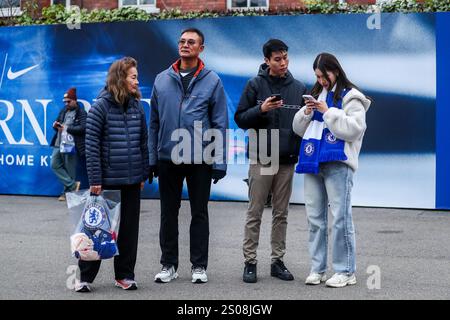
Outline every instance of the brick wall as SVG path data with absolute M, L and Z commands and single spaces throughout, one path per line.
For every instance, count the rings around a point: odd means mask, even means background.
M 41 15 L 40 14 L 42 8 L 49 6 L 51 4 L 51 0 L 36 0 L 32 1 L 28 0 L 22 0 L 21 3 L 21 8 L 22 10 L 26 9 L 32 17 L 36 18 Z M 37 8 L 34 8 L 34 4 L 37 4 Z
M 51 3 L 51 1 L 49 0 L 38 0 L 37 3 L 39 8 L 42 8 L 50 5 Z M 26 1 L 21 1 L 24 2 L 28 2 Z
M 298 0 L 269 0 L 269 9 L 272 11 L 282 10 L 297 9 L 302 7 L 302 2 Z
M 118 1 L 116 0 L 78 0 L 74 1 L 72 0 L 72 2 L 79 2 L 80 4 L 78 4 L 79 6 L 82 2 L 82 7 L 87 9 L 90 10 L 97 8 L 109 9 L 113 9 L 118 7 Z
M 194 0 L 156 0 L 156 6 L 162 10 L 167 9 L 171 9 L 180 8 L 184 11 L 196 11 L 201 10 L 218 11 L 222 11 L 226 10 L 227 0 L 206 0 L 202 1 Z
M 36 3 L 37 4 L 39 9 L 43 9 L 42 8 L 50 5 L 51 4 L 51 0 L 38 0 L 36 1 L 22 0 L 21 3 L 22 8 L 27 6 L 28 5 L 32 3 Z

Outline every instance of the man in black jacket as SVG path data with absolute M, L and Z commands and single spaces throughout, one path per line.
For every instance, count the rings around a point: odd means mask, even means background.
M 288 46 L 280 40 L 271 39 L 263 47 L 265 62 L 261 66 L 257 77 L 249 80 L 241 97 L 234 119 L 240 128 L 256 130 L 256 134 L 258 149 L 256 153 L 248 152 L 251 161 L 249 171 L 249 206 L 247 212 L 243 249 L 245 264 L 243 278 L 244 282 L 252 283 L 257 281 L 256 270 L 256 253 L 258 245 L 262 214 L 268 194 L 272 191 L 272 204 L 273 208 L 271 242 L 272 251 L 271 256 L 271 275 L 284 280 L 293 280 L 293 276 L 284 265 L 283 260 L 285 249 L 288 207 L 292 189 L 294 166 L 298 159 L 301 140 L 292 130 L 292 121 L 302 102 L 302 96 L 306 91 L 304 84 L 294 78 L 288 70 Z M 277 157 L 279 166 L 274 170 L 261 160 L 265 156 Z M 267 155 L 263 153 L 260 142 L 267 141 Z M 261 136 L 266 133 L 266 137 Z
M 76 88 L 70 88 L 64 95 L 64 102 L 65 106 L 60 112 L 56 120 L 53 122 L 53 128 L 57 131 L 51 142 L 50 146 L 54 147 L 52 154 L 51 167 L 55 174 L 64 186 L 64 191 L 58 199 L 60 201 L 65 201 L 65 192 L 78 191 L 81 182 L 76 181 L 76 176 L 77 160 L 82 159 L 85 155 L 85 135 L 87 112 L 77 103 Z M 69 141 L 74 141 L 75 145 L 75 151 L 69 152 L 65 152 L 64 148 L 61 148 L 61 143 L 64 135 Z

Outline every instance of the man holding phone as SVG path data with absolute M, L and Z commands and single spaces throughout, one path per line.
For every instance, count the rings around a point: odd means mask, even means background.
M 76 177 L 77 161 L 85 156 L 85 135 L 87 114 L 83 107 L 77 103 L 76 88 L 70 88 L 64 95 L 63 101 L 65 106 L 59 113 L 57 119 L 53 122 L 53 127 L 56 132 L 50 144 L 53 148 L 51 163 L 51 168 L 64 187 L 64 189 L 58 200 L 65 201 L 65 192 L 78 191 L 80 187 L 80 181 L 76 181 Z M 62 135 L 63 131 L 72 136 L 75 143 L 76 153 L 65 153 L 60 147 L 62 140 Z
M 292 122 L 297 109 L 281 108 L 285 104 L 302 106 L 302 96 L 306 91 L 304 84 L 294 78 L 288 70 L 289 61 L 288 54 L 288 47 L 283 41 L 276 39 L 271 39 L 263 45 L 264 62 L 260 67 L 258 75 L 248 82 L 241 97 L 234 119 L 237 125 L 243 129 L 255 129 L 257 133 L 257 146 L 260 140 L 266 141 L 268 154 L 276 154 L 273 150 L 279 149 L 279 170 L 270 174 L 263 174 L 266 166 L 260 162 L 260 149 L 256 159 L 252 159 L 253 155 L 249 155 L 247 145 L 247 154 L 252 160 L 256 160 L 255 164 L 250 163 L 249 174 L 249 203 L 244 233 L 243 251 L 245 263 L 243 281 L 249 283 L 257 282 L 256 267 L 257 262 L 256 255 L 259 239 L 261 221 L 265 203 L 269 193 L 272 192 L 272 221 L 271 244 L 272 249 L 271 258 L 271 275 L 282 280 L 294 280 L 293 276 L 284 265 L 283 260 L 286 248 L 286 238 L 288 207 L 292 189 L 294 166 L 297 162 L 301 140 L 292 130 Z M 274 146 L 271 142 L 271 134 L 274 130 L 278 131 L 278 138 Z M 266 137 L 261 136 L 264 132 L 268 132 Z

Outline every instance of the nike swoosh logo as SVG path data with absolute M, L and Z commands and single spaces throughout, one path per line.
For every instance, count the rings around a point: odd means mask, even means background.
M 11 70 L 11 66 L 9 69 L 7 75 L 8 79 L 13 80 L 27 73 L 38 66 L 39 64 L 32 66 L 22 70 L 14 72 Z

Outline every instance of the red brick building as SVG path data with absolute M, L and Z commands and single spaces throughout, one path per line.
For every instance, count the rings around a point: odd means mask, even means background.
M 204 10 L 215 11 L 222 11 L 238 9 L 260 9 L 273 11 L 294 9 L 302 6 L 302 0 L 9 0 L 0 2 L 1 3 L 15 4 L 18 11 L 28 2 L 38 3 L 39 8 L 45 7 L 54 4 L 62 4 L 67 6 L 76 5 L 82 8 L 91 9 L 98 8 L 111 9 L 126 6 L 136 6 L 150 12 L 158 12 L 161 10 L 179 8 L 184 11 L 200 11 Z M 350 3 L 373 4 L 377 2 L 391 0 L 340 0 Z M 338 0 L 327 0 L 337 2 Z

